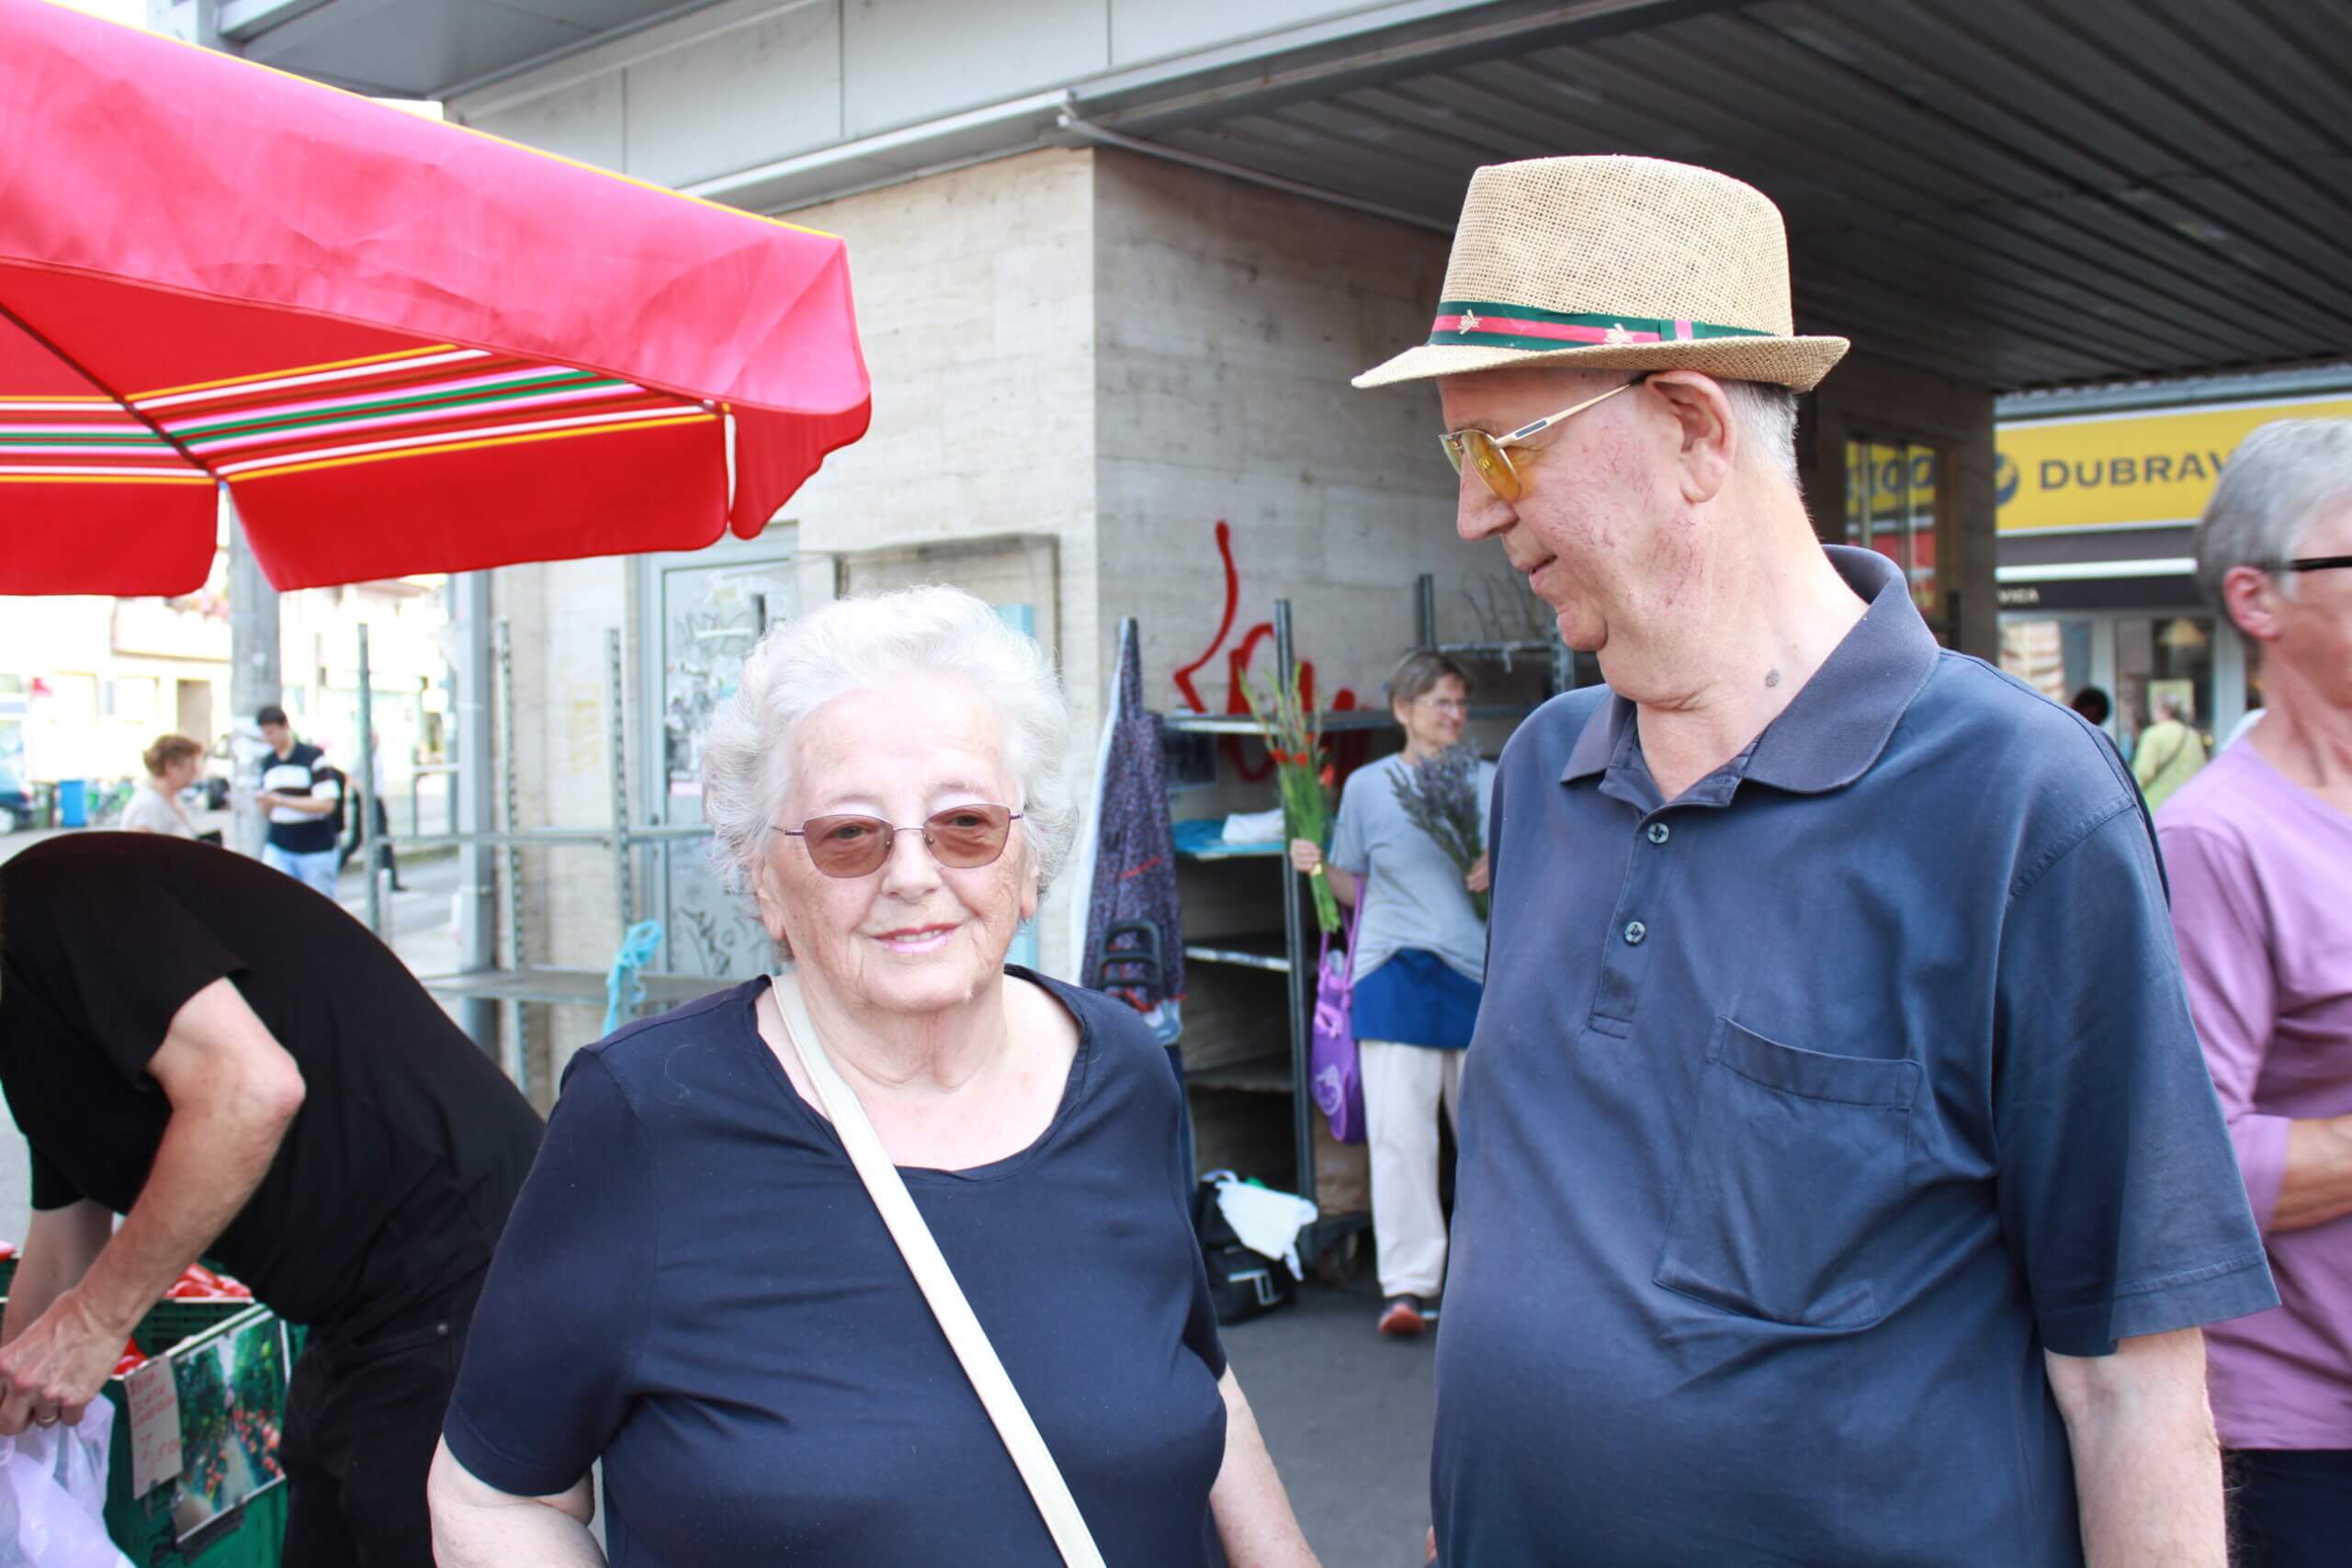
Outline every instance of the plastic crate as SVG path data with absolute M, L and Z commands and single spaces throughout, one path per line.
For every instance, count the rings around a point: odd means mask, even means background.
M 205 1334 L 229 1320 L 254 1309 L 256 1303 L 249 1298 L 230 1299 L 165 1300 L 158 1303 L 141 1320 L 132 1337 L 143 1353 L 152 1358 L 162 1358 L 187 1340 Z
M 167 1482 L 141 1497 L 133 1498 L 129 1421 L 122 1381 L 112 1380 L 106 1390 L 119 1410 L 110 1458 L 105 1519 L 110 1537 L 138 1568 L 279 1568 L 288 1502 L 283 1482 L 251 1495 L 243 1505 L 209 1521 L 182 1547 L 172 1513 L 176 1487 Z M 143 1347 L 159 1344 L 158 1360 L 205 1352 L 215 1338 L 264 1323 L 285 1331 L 269 1309 L 246 1301 L 209 1302 L 166 1301 L 152 1311 L 134 1336 Z M 284 1412 L 281 1401 L 266 1414 L 282 1428 Z

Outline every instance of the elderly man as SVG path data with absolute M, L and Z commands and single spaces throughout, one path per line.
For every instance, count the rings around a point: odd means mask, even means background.
M 2174 890 L 2173 917 L 2195 1018 L 2284 1303 L 2279 1308 L 2211 1331 L 2211 1393 L 2223 1445 L 2234 1452 L 2245 1568 L 2313 1568 L 2345 1562 L 2352 1537 L 2352 421 L 2297 421 L 2266 425 L 2238 447 L 2197 535 L 2198 574 L 2208 594 L 2261 649 L 2267 716 L 2245 742 L 2228 749 L 2171 799 L 2156 818 Z
M 1443 1564 L 1849 1563 L 2222 1566 L 2223 1505 L 2198 1327 L 2277 1301 L 2182 993 L 2150 831 L 2128 773 L 2080 717 L 1933 640 L 1893 563 L 1815 539 L 1795 479 L 1794 405 L 1845 351 L 1843 339 L 1793 336 L 1780 214 L 1758 191 L 1711 172 L 1641 159 L 1575 157 L 1483 168 L 1472 181 L 1430 338 L 1356 384 L 1438 378 L 1464 539 L 1494 539 L 1610 682 L 1548 704 L 1510 742 L 1493 795 L 1493 932 L 1487 990 L 1465 1077 L 1453 1271 L 1439 1357 L 1433 1532 Z

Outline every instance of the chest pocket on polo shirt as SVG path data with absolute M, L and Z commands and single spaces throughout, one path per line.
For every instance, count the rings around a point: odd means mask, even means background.
M 1871 1276 L 1874 1238 L 1907 1198 L 1912 1107 L 1923 1072 L 1914 1061 L 1833 1055 L 1781 1045 L 1720 1017 L 1709 1051 L 1684 1173 L 1669 1218 L 1655 1283 L 1734 1312 L 1792 1325 L 1855 1329 L 1877 1322 L 1884 1311 Z

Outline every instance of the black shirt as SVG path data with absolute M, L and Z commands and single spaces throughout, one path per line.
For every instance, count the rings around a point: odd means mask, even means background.
M 342 798 L 343 780 L 341 773 L 324 762 L 322 750 L 308 743 L 297 743 L 284 759 L 273 755 L 263 761 L 260 789 L 292 797 Z M 271 845 L 288 854 L 316 853 L 338 849 L 340 811 L 309 816 L 283 807 L 271 808 L 266 838 Z
M 289 1321 L 362 1334 L 484 1268 L 537 1146 L 541 1123 L 526 1101 L 363 925 L 298 881 L 220 848 L 155 835 L 89 832 L 45 841 L 0 866 L 0 1086 L 32 1150 L 32 1205 L 46 1211 L 85 1197 L 124 1213 L 140 1198 L 171 1111 L 146 1067 L 182 1004 L 209 983 L 227 976 L 300 1068 L 307 1095 L 262 1183 L 209 1253 Z
M 518 1496 L 563 1492 L 601 1456 L 613 1568 L 731 1568 L 801 1562 L 874 1568 L 1024 1568 L 1059 1561 L 1027 1491 L 829 1123 L 802 1100 L 757 1032 L 755 981 L 618 1032 L 578 1054 L 474 1318 L 445 1435 L 456 1459 L 488 1484 Z M 1053 1454 L 1108 1562 L 1125 1568 L 1202 1568 L 1220 1562 L 1206 1504 L 1224 1455 L 1223 1354 L 1185 1201 L 1177 1080 L 1137 1014 L 1119 1000 L 1040 980 L 1078 1019 L 1082 1037 L 1054 1122 L 1023 1152 L 969 1170 L 901 1169 L 910 1192 Z

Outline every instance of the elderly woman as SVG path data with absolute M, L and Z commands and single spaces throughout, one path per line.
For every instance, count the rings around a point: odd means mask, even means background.
M 133 789 L 118 824 L 120 830 L 154 833 L 193 839 L 197 831 L 178 797 L 195 780 L 204 750 L 200 743 L 184 735 L 167 734 L 159 738 L 141 756 L 148 777 Z
M 1106 1562 L 1126 1568 L 1313 1563 L 1219 1341 L 1182 1187 L 1177 1083 L 1140 1021 L 1119 1003 L 1004 964 L 1009 943 L 1064 858 L 1076 828 L 1064 703 L 1042 653 L 967 593 L 927 588 L 831 605 L 770 634 L 750 659 L 705 748 L 705 809 L 722 852 L 790 965 L 819 1043 L 863 1108 L 1042 1436 Z M 763 977 L 623 1031 L 577 1055 L 485 1286 L 429 1490 L 444 1568 L 598 1564 L 588 1469 L 602 1459 L 612 1563 L 708 1568 L 796 1562 L 904 1568 L 1058 1562 L 1042 1517 L 836 1135 Z
M 1447 1236 L 1439 1191 L 1439 1114 L 1456 1112 L 1464 1056 L 1482 997 L 1487 932 L 1469 894 L 1487 888 L 1489 870 L 1483 855 L 1466 874 L 1400 806 L 1396 788 L 1405 770 L 1458 746 L 1468 716 L 1467 679 L 1458 665 L 1434 651 L 1414 651 L 1398 664 L 1387 683 L 1392 713 L 1405 735 L 1404 751 L 1352 773 L 1345 785 L 1329 858 L 1309 840 L 1294 840 L 1291 858 L 1300 871 L 1323 869 L 1341 903 L 1363 906 L 1350 961 L 1369 1146 L 1373 1221 L 1384 1308 L 1376 1325 L 1384 1335 L 1417 1335 L 1434 1318 L 1447 1257 Z M 1483 833 L 1496 770 L 1481 761 L 1474 773 Z

